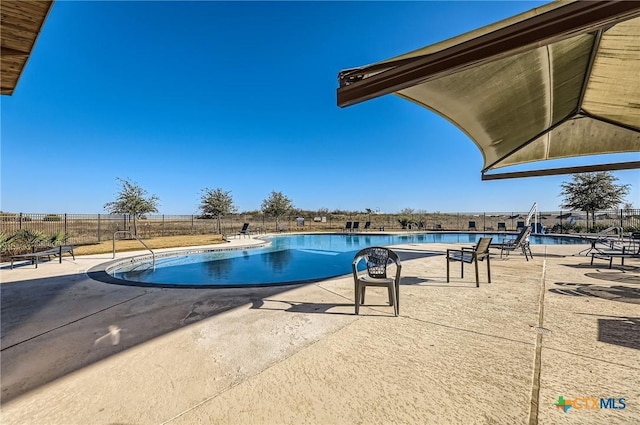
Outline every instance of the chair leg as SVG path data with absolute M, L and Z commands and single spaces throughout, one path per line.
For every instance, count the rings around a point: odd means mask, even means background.
M 447 259 L 447 269 L 446 267 L 447 274 L 447 278 L 446 282 L 449 283 L 450 281 L 450 262 L 448 258 Z
M 488 279 L 488 283 L 491 283 L 490 263 L 490 256 L 487 256 L 487 267 Z
M 388 289 L 389 305 L 395 307 L 395 297 L 396 299 L 395 292 L 395 285 L 389 285 L 387 289 Z
M 360 290 L 360 286 L 356 281 L 355 286 L 355 310 L 355 314 L 357 315 L 359 314 L 360 298 L 361 300 Z
M 360 293 L 361 295 L 360 302 L 363 306 L 365 303 L 365 297 L 366 285 L 361 285 Z
M 475 271 L 476 283 L 476 287 L 479 287 L 479 276 L 478 265 L 478 261 L 476 260 L 474 261 L 475 267 Z
M 397 304 L 394 300 L 397 298 L 396 289 L 395 283 L 389 286 L 390 294 L 393 298 L 390 301 L 394 301 L 393 303 L 394 316 L 396 316 L 397 317 L 399 313 L 399 309 Z
M 396 312 L 398 316 L 399 314 L 399 282 L 400 284 L 399 279 L 398 281 L 394 281 L 395 293 L 395 300 Z
M 460 261 L 461 265 L 461 278 L 464 278 L 464 261 Z

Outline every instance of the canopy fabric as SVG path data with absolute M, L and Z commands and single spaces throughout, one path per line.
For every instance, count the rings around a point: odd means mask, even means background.
M 388 93 L 393 93 L 439 114 L 457 126 L 471 138 L 480 150 L 484 159 L 483 173 L 503 167 L 553 159 L 613 153 L 640 152 L 640 2 L 621 2 L 623 7 L 603 9 L 603 2 L 569 2 L 553 3 L 446 41 L 370 66 L 343 71 L 339 74 L 338 105 L 345 106 Z M 597 167 L 607 169 L 640 167 L 640 162 L 624 166 Z M 535 33 L 544 25 L 555 28 L 553 33 Z M 580 25 L 570 19 L 580 12 L 584 18 Z
M 12 95 L 24 68 L 29 58 L 36 41 L 53 3 L 53 0 L 1 0 L 0 5 L 0 94 L 7 95 Z

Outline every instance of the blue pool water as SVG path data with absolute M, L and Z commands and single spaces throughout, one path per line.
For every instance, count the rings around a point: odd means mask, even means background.
M 131 263 L 110 272 L 112 276 L 123 281 L 156 284 L 163 286 L 209 287 L 258 286 L 310 282 L 351 273 L 351 263 L 356 252 L 365 247 L 402 244 L 447 243 L 467 245 L 476 243 L 480 237 L 489 236 L 493 237 L 495 242 L 500 242 L 506 238 L 514 238 L 516 235 L 468 233 L 429 233 L 425 234 L 391 235 L 349 235 L 345 234 L 301 235 L 280 236 L 268 238 L 272 245 L 260 248 L 184 254 L 179 253 L 157 259 L 155 270 L 152 270 L 150 261 Z M 585 239 L 532 235 L 530 239 L 532 244 L 571 244 L 586 243 Z

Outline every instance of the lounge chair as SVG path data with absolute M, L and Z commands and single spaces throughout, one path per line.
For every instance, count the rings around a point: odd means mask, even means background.
M 590 253 L 591 257 L 591 264 L 592 266 L 595 258 L 608 260 L 610 270 L 612 267 L 614 258 L 621 258 L 621 264 L 623 267 L 625 258 L 640 258 L 640 233 L 633 233 L 631 238 L 621 244 L 617 244 L 613 241 L 610 245 L 610 248 L 601 248 L 593 244 L 593 249 Z
M 59 256 L 59 263 L 62 263 L 62 255 L 65 253 L 70 253 L 75 262 L 75 256 L 73 250 L 73 246 L 69 245 L 60 245 L 60 246 L 42 251 L 32 253 L 22 254 L 15 255 L 11 256 L 11 269 L 13 269 L 15 260 L 31 260 L 31 264 L 35 264 L 35 268 L 38 268 L 39 259 L 46 257 L 50 260 L 52 256 Z
M 250 223 L 244 223 L 243 226 L 236 236 L 249 236 L 250 238 L 250 231 L 248 230 L 249 224 Z
M 352 229 L 350 229 L 354 232 L 359 230 L 359 221 L 354 221 L 352 227 Z
M 468 230 L 471 231 L 477 231 L 476 225 L 475 221 L 469 221 Z
M 343 230 L 346 232 L 350 232 L 352 227 L 352 223 L 351 221 L 347 221 Z
M 497 226 L 497 230 L 500 232 L 501 231 L 506 232 L 506 223 L 504 222 L 498 222 Z
M 363 230 L 367 231 L 365 230 L 370 230 L 371 224 L 371 223 L 372 222 L 369 221 L 365 222 L 363 229 Z
M 355 314 L 358 315 L 360 304 L 364 305 L 365 299 L 365 291 L 367 286 L 387 287 L 388 291 L 389 303 L 394 309 L 394 316 L 399 315 L 399 287 L 401 268 L 401 264 L 399 258 L 396 253 L 385 247 L 368 247 L 360 251 L 356 254 L 352 263 L 352 270 L 354 279 L 355 291 Z M 387 266 L 391 260 L 396 266 L 396 271 L 395 278 L 387 277 Z M 358 264 L 363 258 L 366 262 L 367 269 L 365 274 L 358 273 Z
M 529 256 L 533 259 L 533 256 L 530 247 L 529 237 L 531 233 L 531 227 L 524 227 L 515 239 L 505 239 L 502 243 L 498 244 L 492 244 L 491 247 L 499 247 L 501 250 L 501 258 L 506 251 L 506 256 L 508 256 L 510 252 L 515 250 L 520 249 L 525 256 L 525 257 L 528 262 Z
M 483 261 L 486 257 L 487 263 L 488 283 L 491 283 L 490 270 L 490 257 L 489 248 L 491 244 L 492 238 L 481 238 L 480 239 L 475 247 L 463 247 L 460 249 L 447 249 L 446 259 L 447 261 L 447 282 L 450 282 L 450 268 L 449 263 L 452 261 L 459 261 L 461 264 L 461 278 L 464 278 L 464 263 L 474 263 L 475 267 L 476 287 L 479 287 L 479 282 L 478 261 Z

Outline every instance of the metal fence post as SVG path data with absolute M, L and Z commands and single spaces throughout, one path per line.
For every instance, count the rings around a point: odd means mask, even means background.
M 163 213 L 162 217 L 161 230 L 161 236 L 163 236 L 164 238 L 165 226 L 165 216 Z
M 194 232 L 194 215 L 191 215 L 191 233 L 193 236 Z
M 100 220 L 101 216 L 102 215 L 98 214 L 97 227 L 97 240 L 99 244 L 101 241 L 101 222 Z
M 64 234 L 66 235 L 68 231 L 67 220 L 67 213 L 64 213 Z

